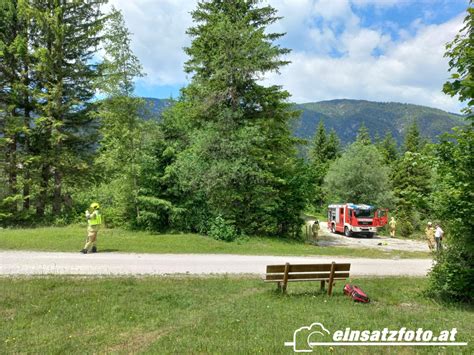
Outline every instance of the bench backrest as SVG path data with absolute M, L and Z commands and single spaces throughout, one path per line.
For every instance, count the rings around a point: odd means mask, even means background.
M 344 263 L 340 264 L 307 264 L 267 265 L 265 281 L 284 281 L 285 275 L 285 268 L 287 268 L 287 279 L 288 281 L 292 280 L 305 281 L 329 280 L 331 275 L 331 269 L 333 266 L 333 280 L 341 280 L 349 277 L 350 263 Z

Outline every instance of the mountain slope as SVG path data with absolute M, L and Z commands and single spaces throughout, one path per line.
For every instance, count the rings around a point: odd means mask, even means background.
M 452 127 L 464 124 L 462 116 L 446 112 L 441 110 L 423 106 L 390 102 L 386 103 L 357 100 L 338 100 L 324 101 L 315 103 L 297 104 L 297 108 L 302 110 L 301 118 L 293 124 L 296 136 L 309 139 L 313 136 L 319 121 L 323 121 L 327 130 L 334 129 L 343 143 L 353 142 L 359 128 L 364 123 L 373 139 L 376 135 L 383 137 L 387 131 L 391 132 L 399 144 L 403 141 L 404 135 L 407 128 L 415 119 L 423 136 L 434 141 L 439 134 L 450 131 Z
M 403 141 L 404 135 L 407 128 L 415 120 L 419 126 L 422 136 L 430 140 L 435 141 L 438 135 L 450 131 L 453 127 L 465 124 L 461 115 L 449 113 L 438 109 L 422 106 L 392 102 L 386 103 L 358 100 L 339 99 L 335 100 L 301 104 L 295 104 L 295 108 L 302 111 L 300 117 L 292 123 L 294 133 L 298 137 L 308 139 L 312 138 L 320 121 L 324 122 L 327 131 L 334 129 L 344 145 L 354 141 L 359 127 L 364 123 L 373 139 L 376 135 L 383 137 L 387 131 L 391 132 L 400 145 Z M 169 99 L 160 99 L 146 98 L 148 109 L 154 114 L 158 114 L 172 103 Z

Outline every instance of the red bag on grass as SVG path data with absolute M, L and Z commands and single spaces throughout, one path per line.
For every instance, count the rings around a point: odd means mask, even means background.
M 344 294 L 351 297 L 355 302 L 368 303 L 370 302 L 370 300 L 366 293 L 361 289 L 357 286 L 349 284 L 346 284 L 343 289 Z

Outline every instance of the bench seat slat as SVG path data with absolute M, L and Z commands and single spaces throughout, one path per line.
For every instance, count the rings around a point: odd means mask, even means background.
M 294 273 L 292 274 L 288 274 L 288 280 L 296 280 L 300 279 L 311 280 L 328 280 L 331 274 L 327 273 Z M 267 274 L 266 276 L 266 280 L 283 280 L 284 275 L 272 274 Z M 349 273 L 347 272 L 339 272 L 334 274 L 334 278 L 337 279 L 344 279 L 349 277 Z
M 289 272 L 322 272 L 327 271 L 328 273 L 331 269 L 331 264 L 298 264 L 294 265 L 289 265 Z M 268 273 L 283 273 L 285 269 L 285 265 L 268 265 L 266 271 Z M 351 263 L 344 263 L 340 264 L 335 264 L 335 271 L 350 271 Z
M 288 282 L 292 282 L 307 281 L 328 281 L 328 279 L 289 279 Z M 265 278 L 264 282 L 283 282 L 283 279 L 275 280 L 266 280 Z M 334 280 L 345 280 L 348 278 L 344 277 L 338 278 L 339 277 L 334 277 Z

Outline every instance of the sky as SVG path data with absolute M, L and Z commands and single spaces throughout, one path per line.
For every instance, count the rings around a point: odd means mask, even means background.
M 281 68 L 279 73 L 268 73 L 263 80 L 264 85 L 278 84 L 291 93 L 291 102 L 303 103 L 345 98 L 387 102 L 400 102 L 429 106 L 457 113 L 463 107 L 457 100 L 442 93 L 442 85 L 449 78 L 448 61 L 444 56 L 446 43 L 452 41 L 462 26 L 469 0 L 263 0 L 262 5 L 271 4 L 283 18 L 268 30 L 287 34 L 277 43 L 292 50 L 287 59 L 292 63 Z M 196 0 L 111 0 L 110 3 L 122 11 L 127 25 L 132 34 L 132 49 L 142 63 L 146 76 L 136 82 L 136 92 L 138 96 L 161 98 L 178 97 L 180 89 L 192 79 L 183 72 L 183 65 L 187 58 L 182 48 L 189 45 L 191 40 L 184 31 L 192 25 L 191 11 L 198 5 Z

